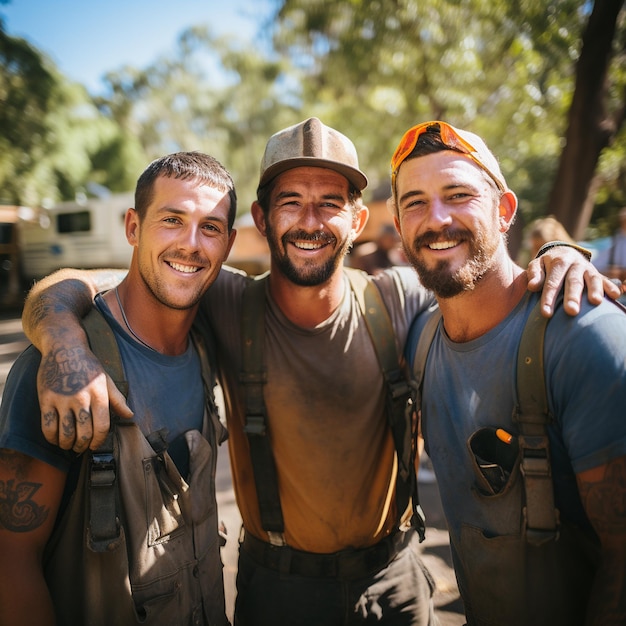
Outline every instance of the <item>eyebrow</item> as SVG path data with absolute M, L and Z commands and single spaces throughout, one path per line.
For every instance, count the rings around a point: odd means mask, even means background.
M 277 194 L 275 201 L 286 199 L 292 197 L 302 198 L 303 194 L 299 192 L 286 190 Z M 324 194 L 320 197 L 325 200 L 333 200 L 344 203 L 347 203 L 347 198 L 340 194 L 328 193 L 329 194 Z
M 457 189 L 468 189 L 475 193 L 479 193 L 479 189 L 476 186 L 469 182 L 461 181 L 446 184 L 443 188 L 444 191 L 451 191 Z M 411 198 L 426 195 L 425 191 L 418 189 L 408 191 L 401 196 L 400 196 L 398 201 L 401 203 Z
M 165 206 L 157 209 L 157 214 L 171 214 L 184 216 L 188 214 L 188 212 L 182 209 L 177 208 L 175 207 Z M 227 224 L 228 220 L 220 216 L 212 214 L 206 214 L 207 213 L 203 214 L 203 220 Z

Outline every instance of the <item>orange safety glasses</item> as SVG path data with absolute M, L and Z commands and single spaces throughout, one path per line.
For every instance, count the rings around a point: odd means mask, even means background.
M 392 177 L 392 184 L 395 188 L 395 183 L 398 171 L 400 166 L 403 162 L 411 153 L 415 147 L 420 136 L 429 130 L 433 130 L 439 134 L 443 143 L 448 147 L 467 155 L 471 159 L 492 178 L 500 191 L 504 192 L 505 189 L 502 183 L 480 159 L 480 152 L 460 135 L 454 128 L 445 122 L 439 121 L 429 121 L 417 125 L 408 130 L 404 135 L 394 153 L 391 161 Z

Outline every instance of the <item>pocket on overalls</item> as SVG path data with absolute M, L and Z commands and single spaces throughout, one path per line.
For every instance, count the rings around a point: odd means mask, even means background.
M 177 480 L 170 475 L 173 464 L 167 456 L 158 455 L 143 460 L 146 494 L 146 518 L 148 526 L 148 545 L 152 546 L 167 540 L 183 529 L 185 524 L 180 501 L 185 484 L 181 479 Z
M 508 434 L 500 429 L 485 427 L 478 430 L 471 435 L 467 443 L 471 453 L 472 463 L 476 480 L 476 487 L 481 494 L 489 496 L 498 495 L 506 492 L 515 479 L 518 472 L 519 462 L 519 445 L 516 437 Z

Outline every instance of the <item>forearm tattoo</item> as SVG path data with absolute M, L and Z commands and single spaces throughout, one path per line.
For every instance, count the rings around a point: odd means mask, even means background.
M 34 297 L 31 293 L 27 298 L 26 308 L 28 312 L 23 321 L 25 330 L 34 329 L 52 313 L 67 311 L 88 311 L 92 303 L 91 293 L 88 287 L 79 280 L 71 279 L 66 279 L 56 285 L 54 294 L 50 294 L 44 291 Z
M 33 497 L 43 484 L 23 480 L 29 460 L 24 460 L 24 456 L 4 449 L 0 454 L 0 462 L 4 474 L 13 474 L 14 478 L 4 481 L 0 479 L 0 527 L 10 531 L 21 533 L 31 531 L 41 526 L 48 517 L 49 511 L 47 507 L 38 504 L 34 501 Z

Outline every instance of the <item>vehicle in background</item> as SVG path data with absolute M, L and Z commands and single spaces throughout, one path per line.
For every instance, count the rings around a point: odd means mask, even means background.
M 132 250 L 125 237 L 124 222 L 125 211 L 134 205 L 133 192 L 122 194 L 111 194 L 105 197 L 89 198 L 78 198 L 74 201 L 64 202 L 47 209 L 43 208 L 33 209 L 28 218 L 19 220 L 18 237 L 20 249 L 22 279 L 27 282 L 39 279 L 62 267 L 87 268 L 124 268 L 129 266 Z

